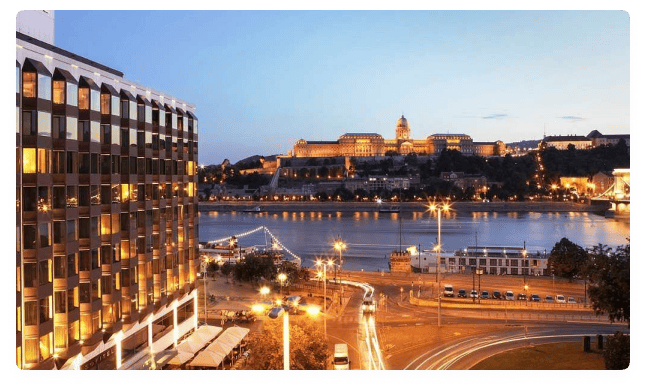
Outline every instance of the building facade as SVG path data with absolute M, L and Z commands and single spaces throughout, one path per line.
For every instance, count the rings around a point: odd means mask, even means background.
M 53 26 L 24 26 L 33 21 L 53 21 L 53 11 L 22 11 L 19 15 L 16 36 L 16 282 L 16 360 L 19 367 L 25 369 L 75 368 L 80 369 L 120 369 L 143 355 L 169 347 L 196 325 L 195 277 L 198 266 L 197 175 L 198 124 L 194 105 L 124 79 L 124 73 L 54 46 L 53 41 L 45 42 L 20 31 L 53 31 Z M 44 33 L 38 37 L 45 39 L 51 35 Z
M 408 120 L 403 116 L 396 121 L 395 139 L 385 139 L 377 133 L 347 133 L 343 135 L 336 141 L 307 141 L 303 139 L 298 140 L 294 146 L 293 155 L 298 158 L 305 157 L 335 157 L 340 156 L 349 157 L 353 156 L 358 157 L 384 156 L 390 153 L 405 155 L 412 153 L 423 155 L 439 155 L 443 149 L 457 150 L 466 155 L 493 156 L 505 155 L 505 145 L 501 141 L 491 142 L 480 142 L 474 143 L 470 135 L 460 134 L 433 134 L 424 139 L 412 139 Z

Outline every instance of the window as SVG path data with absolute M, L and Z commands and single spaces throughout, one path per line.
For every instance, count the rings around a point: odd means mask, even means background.
M 52 119 L 52 137 L 56 139 L 65 139 L 66 135 L 66 131 L 65 127 L 66 123 L 66 120 L 64 116 L 53 116 Z
M 100 110 L 100 92 L 97 90 L 91 90 L 91 109 L 94 111 L 99 112 Z
M 77 241 L 78 239 L 76 220 L 69 220 L 67 221 L 66 222 L 66 235 L 67 241 Z
M 36 173 L 36 149 L 32 148 L 23 148 L 23 173 Z
M 129 116 L 129 102 L 128 100 L 125 100 L 121 101 L 121 118 L 123 119 L 127 119 Z
M 25 325 L 28 326 L 38 325 L 38 306 L 37 301 L 24 301 L 24 310 L 25 312 L 24 317 Z
M 137 130 L 132 128 L 130 128 L 129 131 L 129 143 L 131 147 L 137 147 Z
M 89 303 L 91 299 L 91 290 L 90 283 L 88 282 L 82 282 L 80 283 L 79 284 L 79 299 L 80 303 Z
M 77 140 L 78 138 L 78 123 L 76 118 L 74 117 L 66 117 L 66 128 L 65 130 L 66 134 L 66 138 L 69 140 Z
M 48 321 L 51 317 L 50 312 L 51 306 L 50 308 L 51 302 L 51 296 L 48 296 L 48 297 L 40 299 L 39 302 L 40 302 L 39 306 L 40 310 L 40 322 Z
M 101 94 L 100 98 L 101 102 L 101 114 L 104 115 L 109 115 L 110 113 L 111 95 L 109 94 Z
M 119 114 L 120 101 L 119 97 L 115 96 L 111 96 L 111 114 L 114 116 L 119 116 L 120 112 Z
M 56 279 L 65 278 L 66 276 L 67 265 L 65 256 L 54 256 L 54 278 Z
M 53 243 L 56 244 L 64 244 L 65 242 L 65 236 L 66 228 L 65 221 L 54 221 L 53 224 Z
M 78 90 L 78 106 L 80 110 L 89 110 L 90 101 L 90 89 L 86 87 L 79 87 Z
M 44 148 L 39 148 L 38 151 L 38 173 L 45 174 L 47 174 L 51 172 L 50 164 L 51 150 Z
M 49 223 L 40 223 L 38 226 L 38 232 L 40 244 L 39 243 L 40 248 L 50 246 L 51 242 L 50 241 L 50 228 Z
M 97 122 L 94 121 L 90 122 L 90 130 L 91 136 L 90 141 L 98 143 L 101 142 L 100 131 L 100 124 Z
M 60 80 L 56 80 L 54 81 L 53 82 L 53 103 L 56 104 L 65 104 L 65 81 Z
M 81 153 L 79 157 L 79 173 L 84 174 L 89 174 L 90 170 L 90 155 L 87 153 Z
M 75 84 L 67 83 L 67 105 L 76 106 L 77 106 L 78 102 L 78 88 Z
M 65 172 L 65 152 L 63 151 L 54 151 L 52 154 L 52 173 L 57 174 L 64 174 Z
M 23 135 L 28 136 L 36 136 L 36 126 L 37 122 L 36 117 L 36 111 L 23 111 L 22 118 L 22 131 Z
M 72 208 L 77 207 L 78 205 L 78 197 L 77 186 L 67 186 L 67 207 Z
M 137 103 L 134 101 L 129 101 L 129 118 L 132 120 L 137 120 Z
M 38 98 L 46 100 L 51 100 L 51 91 L 52 87 L 51 82 L 51 77 L 45 75 L 39 74 L 38 77 Z
M 100 140 L 101 144 L 110 144 L 111 142 L 111 125 L 105 124 L 101 124 L 100 127 Z
M 76 320 L 69 325 L 69 331 L 68 340 L 70 345 L 71 345 L 75 343 L 80 339 L 79 320 Z M 68 306 L 69 304 L 69 298 L 68 300 Z M 70 308 L 71 310 L 71 306 L 70 304 Z
M 61 186 L 55 186 L 51 189 L 53 189 L 53 208 L 56 209 L 65 208 L 66 204 L 66 202 L 65 187 Z
M 89 142 L 90 140 L 90 125 L 89 121 L 79 121 L 78 123 L 79 133 L 80 131 L 80 136 L 79 140 L 85 142 Z
M 38 287 L 37 270 L 37 263 L 33 262 L 25 262 L 23 265 L 24 283 L 24 287 Z
M 115 125 L 111 125 L 111 143 L 115 145 L 119 145 L 120 143 L 120 133 L 119 126 Z
M 68 277 L 75 276 L 78 274 L 78 259 L 77 254 L 69 254 L 71 255 L 67 255 L 67 269 Z
M 67 304 L 67 295 L 66 291 L 55 291 L 54 294 L 54 300 L 55 312 L 56 314 L 65 313 L 67 309 L 66 302 Z
M 23 97 L 28 98 L 35 98 L 36 90 L 36 74 L 33 72 L 23 72 L 22 80 L 23 85 L 22 93 Z
M 41 136 L 47 136 L 51 137 L 51 114 L 46 112 L 40 112 L 39 110 L 38 115 L 38 135 Z

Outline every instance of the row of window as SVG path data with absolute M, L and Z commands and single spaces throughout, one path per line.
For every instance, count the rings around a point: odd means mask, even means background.
M 519 259 L 493 259 L 493 258 L 489 260 L 489 266 L 503 266 L 503 260 L 505 265 L 508 266 L 519 267 Z M 487 259 L 479 259 L 477 262 L 476 258 L 468 258 L 468 266 L 474 266 L 479 265 L 483 266 L 487 264 Z M 521 259 L 521 267 L 530 267 L 530 260 L 526 259 Z M 463 266 L 466 265 L 466 258 L 459 258 L 459 265 Z M 531 266 L 537 267 L 539 262 L 538 260 L 531 260 Z M 455 258 L 448 258 L 449 264 L 455 264 Z M 444 261 L 444 258 L 441 260 Z
M 134 147 L 165 151 L 169 153 L 173 152 L 177 153 L 190 154 L 197 152 L 197 141 L 193 141 L 190 136 L 188 140 L 184 140 L 183 136 L 161 135 L 152 131 L 138 130 L 134 128 L 122 128 L 117 125 L 103 124 L 95 121 L 79 120 L 74 117 L 66 116 L 54 116 L 46 112 L 30 110 L 23 110 L 22 115 L 22 120 L 16 132 L 22 131 L 23 136 L 37 136 L 51 137 L 55 139 L 72 140 L 99 143 L 103 145 L 119 145 L 123 147 Z
M 106 154 L 53 150 L 46 148 L 22 148 L 22 172 L 26 174 L 36 173 L 41 174 L 126 174 L 151 175 L 195 175 L 197 166 L 194 161 L 136 157 Z
M 171 127 L 180 131 L 186 130 L 197 133 L 197 122 L 187 115 L 182 116 L 182 120 L 178 122 L 178 115 L 170 111 L 166 111 L 158 107 L 153 108 L 150 104 L 144 104 L 147 99 L 141 96 L 137 97 L 138 102 L 131 99 L 132 95 L 126 92 L 122 92 L 122 99 L 110 92 L 114 88 L 104 85 L 101 92 L 89 87 L 79 86 L 60 78 L 52 81 L 52 77 L 43 74 L 30 71 L 23 71 L 21 76 L 18 66 L 16 70 L 16 93 L 22 92 L 22 98 L 39 98 L 45 100 L 50 100 L 55 104 L 66 104 L 72 106 L 77 106 L 81 110 L 92 110 L 107 115 L 113 115 L 126 119 L 135 120 L 159 126 Z M 22 90 L 19 86 L 22 79 Z

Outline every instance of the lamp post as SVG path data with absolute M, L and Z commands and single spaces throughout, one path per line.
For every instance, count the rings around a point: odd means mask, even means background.
M 207 311 L 207 291 L 206 276 L 207 278 L 206 271 L 206 267 L 207 263 L 206 261 L 202 261 L 201 265 L 202 269 L 202 274 L 204 289 L 204 304 L 205 320 L 205 324 L 208 324 Z
M 276 313 L 270 312 L 269 317 L 273 319 L 278 318 L 282 313 L 283 321 L 283 342 L 284 370 L 290 370 L 290 364 L 289 345 L 290 347 L 289 338 L 289 312 L 281 309 L 281 312 Z M 319 312 L 311 307 L 307 309 L 307 314 L 311 317 L 315 317 Z
M 281 273 L 278 275 L 278 279 L 280 283 L 280 291 L 281 297 L 282 299 L 283 291 L 283 287 L 284 283 L 287 278 L 286 274 L 285 273 Z
M 435 204 L 436 203 L 431 203 L 428 208 L 430 212 L 435 212 L 437 209 L 438 225 L 438 241 L 436 249 L 437 251 L 436 276 L 436 283 L 439 283 L 440 254 L 441 246 L 441 216 L 442 212 L 448 212 L 450 209 L 450 205 L 445 203 L 440 206 Z M 438 293 L 439 291 L 439 284 L 438 286 Z
M 339 279 L 340 277 L 340 269 L 343 263 L 342 258 L 342 251 L 346 249 L 346 245 L 342 240 L 340 236 L 337 236 L 334 242 L 334 249 L 339 252 L 339 268 L 338 266 L 339 272 Z M 335 284 L 337 281 L 336 274 L 336 270 L 335 273 Z
M 326 284 L 327 280 L 326 275 L 326 271 L 327 265 L 328 265 L 332 266 L 333 264 L 332 260 L 328 260 L 327 262 L 324 262 L 317 258 L 316 263 L 319 266 L 323 266 L 324 291 L 324 312 L 328 313 L 327 312 L 326 302 L 327 292 L 326 288 L 327 288 Z M 326 322 L 327 318 L 328 317 L 324 316 L 324 333 L 326 341 L 327 341 L 327 329 Z
M 478 268 L 476 271 L 476 273 L 478 276 L 478 294 L 477 296 L 478 300 L 478 304 L 480 304 L 480 300 L 481 284 L 481 275 L 483 274 L 483 270 L 482 268 Z

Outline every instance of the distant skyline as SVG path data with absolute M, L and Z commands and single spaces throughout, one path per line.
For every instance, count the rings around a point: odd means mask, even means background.
M 248 156 L 287 153 L 298 139 L 335 140 L 345 132 L 375 132 L 392 139 L 396 121 L 403 113 L 409 121 L 412 138 L 422 138 L 434 133 L 467 133 L 476 141 L 502 141 L 507 142 L 542 138 L 544 127 L 548 135 L 587 134 L 595 128 L 605 134 L 629 133 L 629 14 L 623 11 L 261 11 L 55 11 L 55 45 L 123 72 L 125 78 L 196 104 L 200 133 L 199 164 L 221 163 L 226 157 L 233 163 Z

